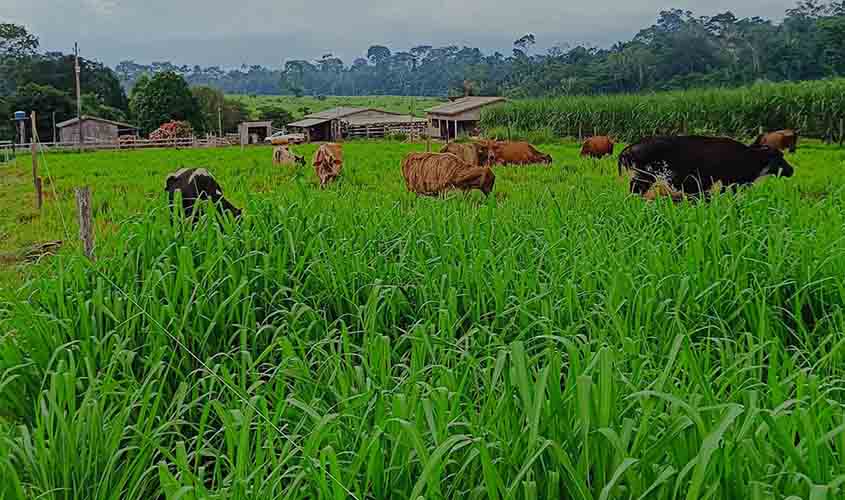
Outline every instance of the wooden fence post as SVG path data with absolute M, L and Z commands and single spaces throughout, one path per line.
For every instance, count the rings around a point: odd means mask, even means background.
M 43 182 L 40 176 L 36 178 L 35 186 L 36 194 L 36 206 L 38 210 L 41 210 L 43 203 L 43 194 L 42 190 Z
M 38 157 L 38 149 L 36 141 L 37 132 L 36 125 L 36 115 L 35 111 L 31 111 L 31 121 L 32 133 L 30 143 L 30 147 L 32 162 L 32 174 L 34 186 L 37 191 L 37 185 Z
M 93 260 L 94 242 L 91 207 L 91 195 L 89 186 L 75 189 L 78 212 L 79 224 L 79 234 L 82 241 L 85 255 L 91 260 Z
M 583 142 L 583 126 L 581 122 L 579 120 L 578 137 L 579 142 Z
M 842 147 L 845 142 L 845 119 L 841 118 L 840 117 L 839 124 L 839 144 L 840 148 Z

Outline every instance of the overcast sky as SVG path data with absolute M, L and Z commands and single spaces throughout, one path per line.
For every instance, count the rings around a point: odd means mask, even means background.
M 730 10 L 740 17 L 757 15 L 778 20 L 797 0 L 682 0 L 606 0 L 597 2 L 562 0 L 525 0 L 493 2 L 489 0 L 149 0 L 0 0 L 0 21 L 23 24 L 40 37 L 42 49 L 71 52 L 74 40 L 80 41 L 82 55 L 111 65 L 129 59 L 144 63 L 167 60 L 180 64 L 218 65 L 228 67 L 254 63 L 278 68 L 286 59 L 315 58 L 330 52 L 350 62 L 373 44 L 383 44 L 397 50 L 417 45 L 466 45 L 508 53 L 513 40 L 530 31 L 537 34 L 538 47 L 583 43 L 604 47 L 620 39 L 629 39 L 641 28 L 652 24 L 660 10 L 676 7 L 689 9 L 702 16 Z

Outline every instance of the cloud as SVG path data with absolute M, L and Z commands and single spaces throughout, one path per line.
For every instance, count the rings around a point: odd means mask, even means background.
M 426 2 L 403 0 L 322 0 L 252 0 L 246 3 L 227 0 L 1 0 L 0 17 L 24 24 L 40 37 L 45 49 L 68 51 L 75 40 L 80 41 L 84 54 L 111 64 L 127 58 L 140 61 L 165 60 L 181 63 L 236 65 L 243 63 L 280 65 L 285 59 L 317 57 L 329 51 L 347 60 L 365 52 L 368 45 L 377 43 L 400 48 L 421 44 L 441 45 L 455 44 L 507 51 L 514 39 L 527 32 L 538 33 L 538 46 L 583 43 L 606 46 L 618 40 L 630 38 L 640 29 L 652 24 L 661 10 L 667 8 L 665 0 L 607 0 L 601 3 L 559 0 L 526 0 L 493 4 L 487 0 L 430 0 Z M 756 15 L 779 19 L 795 0 L 744 0 L 739 4 L 734 0 L 711 0 L 705 8 L 696 0 L 674 0 L 675 6 L 692 10 L 701 15 L 731 10 L 738 16 Z

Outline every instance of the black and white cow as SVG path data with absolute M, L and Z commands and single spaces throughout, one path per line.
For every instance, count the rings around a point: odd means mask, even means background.
M 635 172 L 630 184 L 631 192 L 642 195 L 648 192 L 656 180 L 663 179 L 675 190 L 694 196 L 709 191 L 718 181 L 724 186 L 744 185 L 749 184 L 762 177 L 771 175 L 791 177 L 795 170 L 784 158 L 782 152 L 767 146 L 748 146 L 728 138 L 693 136 L 668 136 L 647 138 L 626 148 L 620 155 L 618 164 L 620 176 L 623 168 Z
M 185 168 L 167 176 L 165 190 L 168 194 L 171 207 L 173 207 L 176 190 L 181 192 L 184 213 L 193 219 L 195 203 L 199 200 L 210 200 L 217 206 L 237 217 L 241 216 L 241 211 L 231 204 L 224 196 L 220 186 L 206 169 Z

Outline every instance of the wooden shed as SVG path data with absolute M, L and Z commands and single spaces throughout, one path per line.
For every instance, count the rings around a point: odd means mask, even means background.
M 499 104 L 507 100 L 502 97 L 484 97 L 468 96 L 428 109 L 427 114 L 435 135 L 444 139 L 453 139 L 462 134 L 470 134 L 478 126 L 483 108 Z
M 307 115 L 304 119 L 288 124 L 285 128 L 290 132 L 303 133 L 308 141 L 335 141 L 347 137 L 384 137 L 393 133 L 422 133 L 425 129 L 427 123 L 425 119 L 394 113 L 372 108 L 339 107 Z
M 137 134 L 138 128 L 133 125 L 92 116 L 81 116 L 83 139 L 85 142 L 96 143 L 117 142 L 120 136 Z M 56 127 L 59 131 L 60 141 L 67 143 L 79 143 L 79 120 L 75 118 L 56 124 Z
M 253 121 L 249 122 L 243 122 L 238 125 L 238 132 L 241 145 L 258 144 L 262 144 L 265 138 L 272 135 L 272 121 Z

